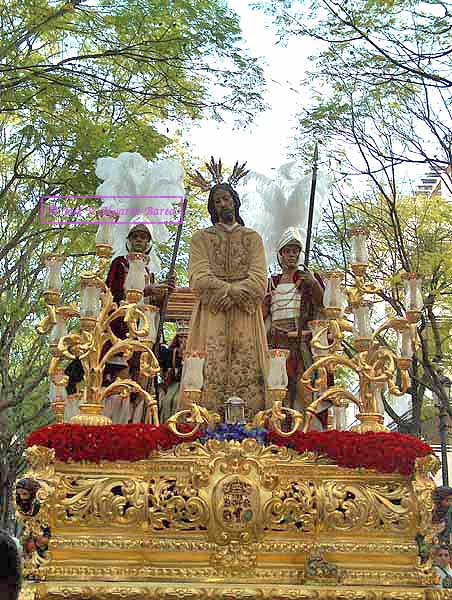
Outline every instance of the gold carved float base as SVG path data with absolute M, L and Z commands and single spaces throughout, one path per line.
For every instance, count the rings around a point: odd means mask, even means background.
M 419 458 L 413 477 L 340 468 L 326 458 L 307 453 L 301 456 L 286 448 L 263 447 L 253 440 L 228 442 L 210 441 L 203 445 L 198 442 L 181 445 L 145 461 L 92 464 L 55 462 L 52 450 L 36 447 L 27 450 L 30 467 L 27 477 L 40 481 L 39 511 L 27 516 L 19 512 L 27 531 L 38 531 L 41 526 L 51 528 L 51 539 L 46 557 L 26 567 L 36 581 L 27 583 L 22 594 L 23 600 L 381 600 L 440 600 L 452 592 L 434 588 L 437 578 L 428 561 L 421 565 L 415 538 L 421 536 L 427 541 L 431 530 L 431 471 L 438 467 L 435 457 Z
M 37 584 L 23 591 L 20 600 L 216 600 L 439 600 L 452 598 L 452 590 L 429 589 L 421 590 L 416 588 L 380 586 L 376 587 L 324 586 L 313 587 L 301 586 L 252 585 L 230 584 L 207 584 L 195 586 L 179 583 L 160 585 L 132 584 L 121 582 L 99 583 L 95 585 L 68 584 L 64 585 L 49 584 Z

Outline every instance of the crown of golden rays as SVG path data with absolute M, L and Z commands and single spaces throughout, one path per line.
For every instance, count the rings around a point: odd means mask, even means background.
M 213 157 L 211 157 L 210 163 L 204 163 L 211 176 L 210 180 L 206 179 L 197 169 L 190 179 L 193 186 L 205 191 L 209 191 L 215 184 L 227 183 L 233 187 L 235 186 L 240 179 L 246 176 L 249 172 L 246 168 L 246 162 L 241 165 L 237 161 L 234 166 L 231 174 L 226 181 L 223 177 L 222 170 L 223 166 L 220 158 L 217 163 Z

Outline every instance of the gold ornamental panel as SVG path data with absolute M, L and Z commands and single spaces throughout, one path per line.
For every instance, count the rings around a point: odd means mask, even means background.
M 431 493 L 430 464 L 426 458 L 418 462 L 414 477 L 337 467 L 329 459 L 309 453 L 300 455 L 289 449 L 273 446 L 265 447 L 250 439 L 241 442 L 186 443 L 137 463 L 59 463 L 48 453 L 30 448 L 33 463 L 30 475 L 39 480 L 42 500 L 39 513 L 22 516 L 30 532 L 49 526 L 52 532 L 44 569 L 29 562 L 29 573 L 48 587 L 39 588 L 43 599 L 75 597 L 77 587 L 84 598 L 116 598 L 112 590 L 124 590 L 124 597 L 170 598 L 175 580 L 188 587 L 180 597 L 196 598 L 202 589 L 212 598 L 228 598 L 231 581 L 241 585 L 240 594 L 263 599 L 280 589 L 282 598 L 327 598 L 328 585 L 334 598 L 424 598 L 436 580 L 430 564 L 420 565 L 415 535 L 425 535 L 431 522 L 430 505 L 426 500 Z M 378 586 L 386 587 L 384 593 L 375 591 Z M 101 582 L 112 582 L 107 590 Z M 272 581 L 271 592 L 264 587 Z
M 255 587 L 232 585 L 227 585 L 220 588 L 207 584 L 195 587 L 182 585 L 160 586 L 129 586 L 122 584 L 91 586 L 82 586 L 75 583 L 63 585 L 45 583 L 23 591 L 20 600 L 448 600 L 452 599 L 452 591 L 435 589 L 427 590 L 401 587 L 389 590 L 382 586 L 372 589 L 359 589 L 349 586 L 325 586 L 321 588 L 314 588 L 305 586 L 287 587 L 280 587 L 273 585 L 263 585 Z

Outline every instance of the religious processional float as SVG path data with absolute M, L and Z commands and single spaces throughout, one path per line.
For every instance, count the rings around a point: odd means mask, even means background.
M 449 592 L 435 588 L 436 579 L 429 559 L 419 553 L 420 541 L 428 544 L 432 534 L 432 476 L 439 464 L 428 445 L 413 437 L 387 431 L 379 396 L 385 386 L 393 396 L 405 394 L 410 384 L 409 370 L 418 340 L 416 326 L 422 311 L 421 279 L 414 273 L 406 275 L 405 317 L 390 317 L 374 331 L 369 317 L 373 297 L 379 289 L 366 278 L 368 231 L 358 228 L 351 233 L 353 285 L 343 286 L 343 272 L 325 273 L 324 318 L 311 323 L 313 363 L 301 378 L 313 401 L 303 414 L 284 405 L 287 392 L 286 352 L 273 350 L 267 384 L 272 404 L 247 423 L 241 398 L 230 398 L 225 405 L 223 419 L 202 407 L 203 356 L 185 356 L 186 408 L 160 424 L 154 393 L 133 379 L 119 379 L 104 389 L 101 378 L 107 360 L 118 353 L 128 358 L 139 351 L 141 372 L 152 378 L 160 366 L 153 351 L 157 333 L 154 305 L 142 305 L 145 271 L 143 256 L 131 256 L 125 301 L 117 306 L 104 282 L 106 268 L 113 253 L 112 223 L 101 223 L 96 237 L 97 268 L 81 277 L 81 306 L 60 303 L 62 256 L 47 257 L 48 279 L 43 295 L 48 313 L 39 332 L 50 333 L 52 357 L 49 370 L 56 423 L 30 434 L 28 441 L 28 472 L 16 484 L 16 508 L 24 530 L 26 584 L 21 596 L 38 600 L 336 600 L 434 600 Z M 132 392 L 142 396 L 148 405 L 148 424 L 113 425 L 102 413 L 105 396 L 115 391 L 127 398 Z M 326 401 L 336 408 L 356 404 L 358 425 L 349 430 L 308 431 L 317 406 Z M 84 369 L 84 385 L 79 414 L 65 424 L 65 364 L 78 357 Z M 170 195 L 183 181 L 177 165 L 167 165 L 168 177 L 148 195 Z M 357 394 L 326 379 L 340 369 L 353 373 L 360 380 Z M 156 164 L 145 164 L 139 179 L 137 196 L 155 182 Z M 121 315 L 130 330 L 127 339 L 116 338 L 109 325 Z M 172 309 L 174 319 L 187 317 L 180 295 Z M 118 180 L 122 181 L 117 164 L 109 163 Z M 344 355 L 343 341 L 355 351 Z M 353 326 L 344 317 L 344 310 L 353 316 Z M 116 186 L 108 195 L 121 196 Z

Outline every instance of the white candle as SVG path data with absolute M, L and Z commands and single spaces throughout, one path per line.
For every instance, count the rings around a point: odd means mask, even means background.
M 325 273 L 326 285 L 323 298 L 325 308 L 343 308 L 344 301 L 344 297 L 341 289 L 342 273 L 335 272 Z
M 286 362 L 289 351 L 285 350 L 276 349 L 274 350 L 270 350 L 270 366 L 268 376 L 268 386 L 272 389 L 286 389 L 288 384 L 288 379 L 286 366 Z
M 129 263 L 129 268 L 128 273 L 126 277 L 125 284 L 125 290 L 138 290 L 143 291 L 145 287 L 145 268 L 144 255 L 139 253 L 131 253 L 127 255 Z
M 112 245 L 113 241 L 113 226 L 118 219 L 118 214 L 111 210 L 101 209 L 98 214 L 98 216 L 100 223 L 97 230 L 96 239 L 96 245 Z
M 66 387 L 63 385 L 60 385 L 56 386 L 56 396 L 55 401 L 65 402 L 67 398 L 67 394 Z
M 65 385 L 59 383 L 55 383 L 52 381 L 50 381 L 49 390 L 49 400 L 51 403 L 58 402 L 65 402 L 67 398 L 67 393 Z
M 48 270 L 47 272 L 46 283 L 45 285 L 46 289 L 50 289 L 60 291 L 62 286 L 61 269 L 66 257 L 56 255 L 52 255 L 45 258 L 45 264 Z
M 366 338 L 370 338 L 372 335 L 372 331 L 370 323 L 370 317 L 369 312 L 370 308 L 368 304 L 363 303 L 359 305 L 353 306 L 354 319 L 354 323 L 356 331 L 359 337 Z
M 361 264 L 366 265 L 368 264 L 368 260 L 367 239 L 368 233 L 366 229 L 358 227 L 351 231 L 351 264 Z
M 404 357 L 411 358 L 413 354 L 413 348 L 411 332 L 409 328 L 407 328 L 402 330 L 398 335 L 399 339 L 399 347 L 401 356 Z
M 57 392 L 56 385 L 51 381 L 50 380 L 49 391 L 49 399 L 50 403 L 51 403 L 55 402 L 57 394 Z
M 334 419 L 334 428 L 339 431 L 341 431 L 345 430 L 346 426 L 346 408 L 343 406 L 335 406 L 333 411 Z
M 422 279 L 418 277 L 416 273 L 410 273 L 406 275 L 405 292 L 405 306 L 406 310 L 417 311 L 421 311 L 423 307 L 422 286 Z
M 66 323 L 66 319 L 61 313 L 57 313 L 56 320 L 56 324 L 54 325 L 50 334 L 50 343 L 58 343 L 60 339 L 66 335 L 67 331 Z
M 99 287 L 92 282 L 82 280 L 81 300 L 80 313 L 80 317 L 96 317 L 99 313 L 100 293 L 101 291 Z
M 98 226 L 96 237 L 96 244 L 103 245 L 112 245 L 112 223 L 103 223 Z
M 184 359 L 183 384 L 183 388 L 189 390 L 202 390 L 203 384 L 203 372 L 205 359 L 205 355 L 198 353 L 190 354 L 188 354 Z
M 157 332 L 160 314 L 160 312 L 158 308 L 151 305 L 141 305 L 141 302 L 139 302 L 141 310 L 145 313 L 147 322 L 149 327 L 149 332 L 147 336 L 141 339 L 150 340 L 154 343 L 157 336 Z M 143 328 L 145 324 L 145 320 L 141 319 L 139 321 L 139 329 Z

